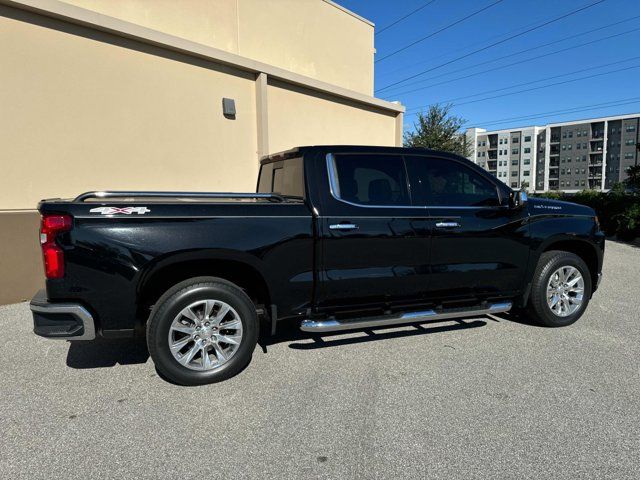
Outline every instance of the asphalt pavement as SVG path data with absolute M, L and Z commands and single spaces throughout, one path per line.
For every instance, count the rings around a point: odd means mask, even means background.
M 605 256 L 604 280 L 581 321 L 563 329 L 544 329 L 508 315 L 422 324 L 418 326 L 310 338 L 290 330 L 256 349 L 251 364 L 235 378 L 212 386 L 185 388 L 159 378 L 142 342 L 67 343 L 35 337 L 27 303 L 0 307 L 0 479 L 189 478 L 333 478 L 436 478 L 457 479 L 587 478 L 640 479 L 640 248 L 608 241 Z

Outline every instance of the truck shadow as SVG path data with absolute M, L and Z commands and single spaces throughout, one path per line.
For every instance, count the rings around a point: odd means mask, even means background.
M 69 342 L 70 344 L 66 361 L 67 366 L 76 369 L 86 369 L 112 367 L 116 365 L 122 365 L 143 364 L 147 362 L 149 358 L 149 354 L 144 339 L 129 339 L 107 340 L 102 339 L 98 340 L 90 341 Z
M 309 350 L 384 340 L 422 335 L 477 328 L 485 326 L 487 317 L 482 317 L 471 317 L 463 319 L 426 321 L 419 323 L 392 326 L 382 328 L 355 330 L 317 334 L 306 332 L 299 330 L 297 321 L 287 321 L 279 324 L 277 333 L 273 336 L 267 331 L 267 325 L 264 325 L 258 343 L 265 354 L 269 346 L 281 343 L 289 343 L 289 348 L 299 350 Z M 498 321 L 495 317 L 493 321 Z
M 477 328 L 485 326 L 488 320 L 500 322 L 494 315 L 451 320 L 435 320 L 390 327 L 318 334 L 299 331 L 297 320 L 280 322 L 276 335 L 272 336 L 266 323 L 262 323 L 258 343 L 264 353 L 268 352 L 268 346 L 289 342 L 289 348 L 297 350 L 309 350 L 399 338 Z M 128 339 L 108 340 L 100 339 L 88 342 L 70 342 L 66 363 L 70 368 L 79 369 L 108 368 L 118 365 L 145 364 L 149 359 L 149 353 L 144 339 Z M 504 320 L 526 323 L 523 319 L 501 316 Z

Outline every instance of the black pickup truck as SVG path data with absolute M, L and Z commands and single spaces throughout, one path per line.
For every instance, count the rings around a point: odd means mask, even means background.
M 512 190 L 470 161 L 454 155 L 422 149 L 350 146 L 301 147 L 262 159 L 256 193 L 130 192 L 87 192 L 72 200 L 51 199 L 39 203 L 42 220 L 40 236 L 47 280 L 46 287 L 31 300 L 35 333 L 44 337 L 80 340 L 146 335 L 149 352 L 161 374 L 178 383 L 192 385 L 218 381 L 234 375 L 250 361 L 262 320 L 273 334 L 279 321 L 298 319 L 301 330 L 320 333 L 507 312 L 512 308 L 527 311 L 541 324 L 552 327 L 570 325 L 582 315 L 600 280 L 605 241 L 593 209 L 570 203 L 533 198 Z

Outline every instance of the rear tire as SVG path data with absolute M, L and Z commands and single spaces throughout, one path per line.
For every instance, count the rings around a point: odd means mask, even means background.
M 214 277 L 197 277 L 179 283 L 162 295 L 153 308 L 147 326 L 147 343 L 150 355 L 160 373 L 171 381 L 183 385 L 200 385 L 222 381 L 235 375 L 249 363 L 258 339 L 258 321 L 255 306 L 246 293 L 233 283 Z
M 573 253 L 562 251 L 549 251 L 543 253 L 540 258 L 533 278 L 531 294 L 530 310 L 534 318 L 539 324 L 549 327 L 560 327 L 572 324 L 582 316 L 588 305 L 592 290 L 591 276 L 588 267 L 582 259 Z

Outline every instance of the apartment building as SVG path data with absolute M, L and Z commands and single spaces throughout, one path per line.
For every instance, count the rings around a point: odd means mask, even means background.
M 512 188 L 523 188 L 537 192 L 556 190 L 572 192 L 588 189 L 605 191 L 626 178 L 628 167 L 638 164 L 640 121 L 640 113 L 548 124 L 544 126 L 533 126 L 491 131 L 480 128 L 467 129 L 466 135 L 472 151 L 470 159 L 487 170 Z

